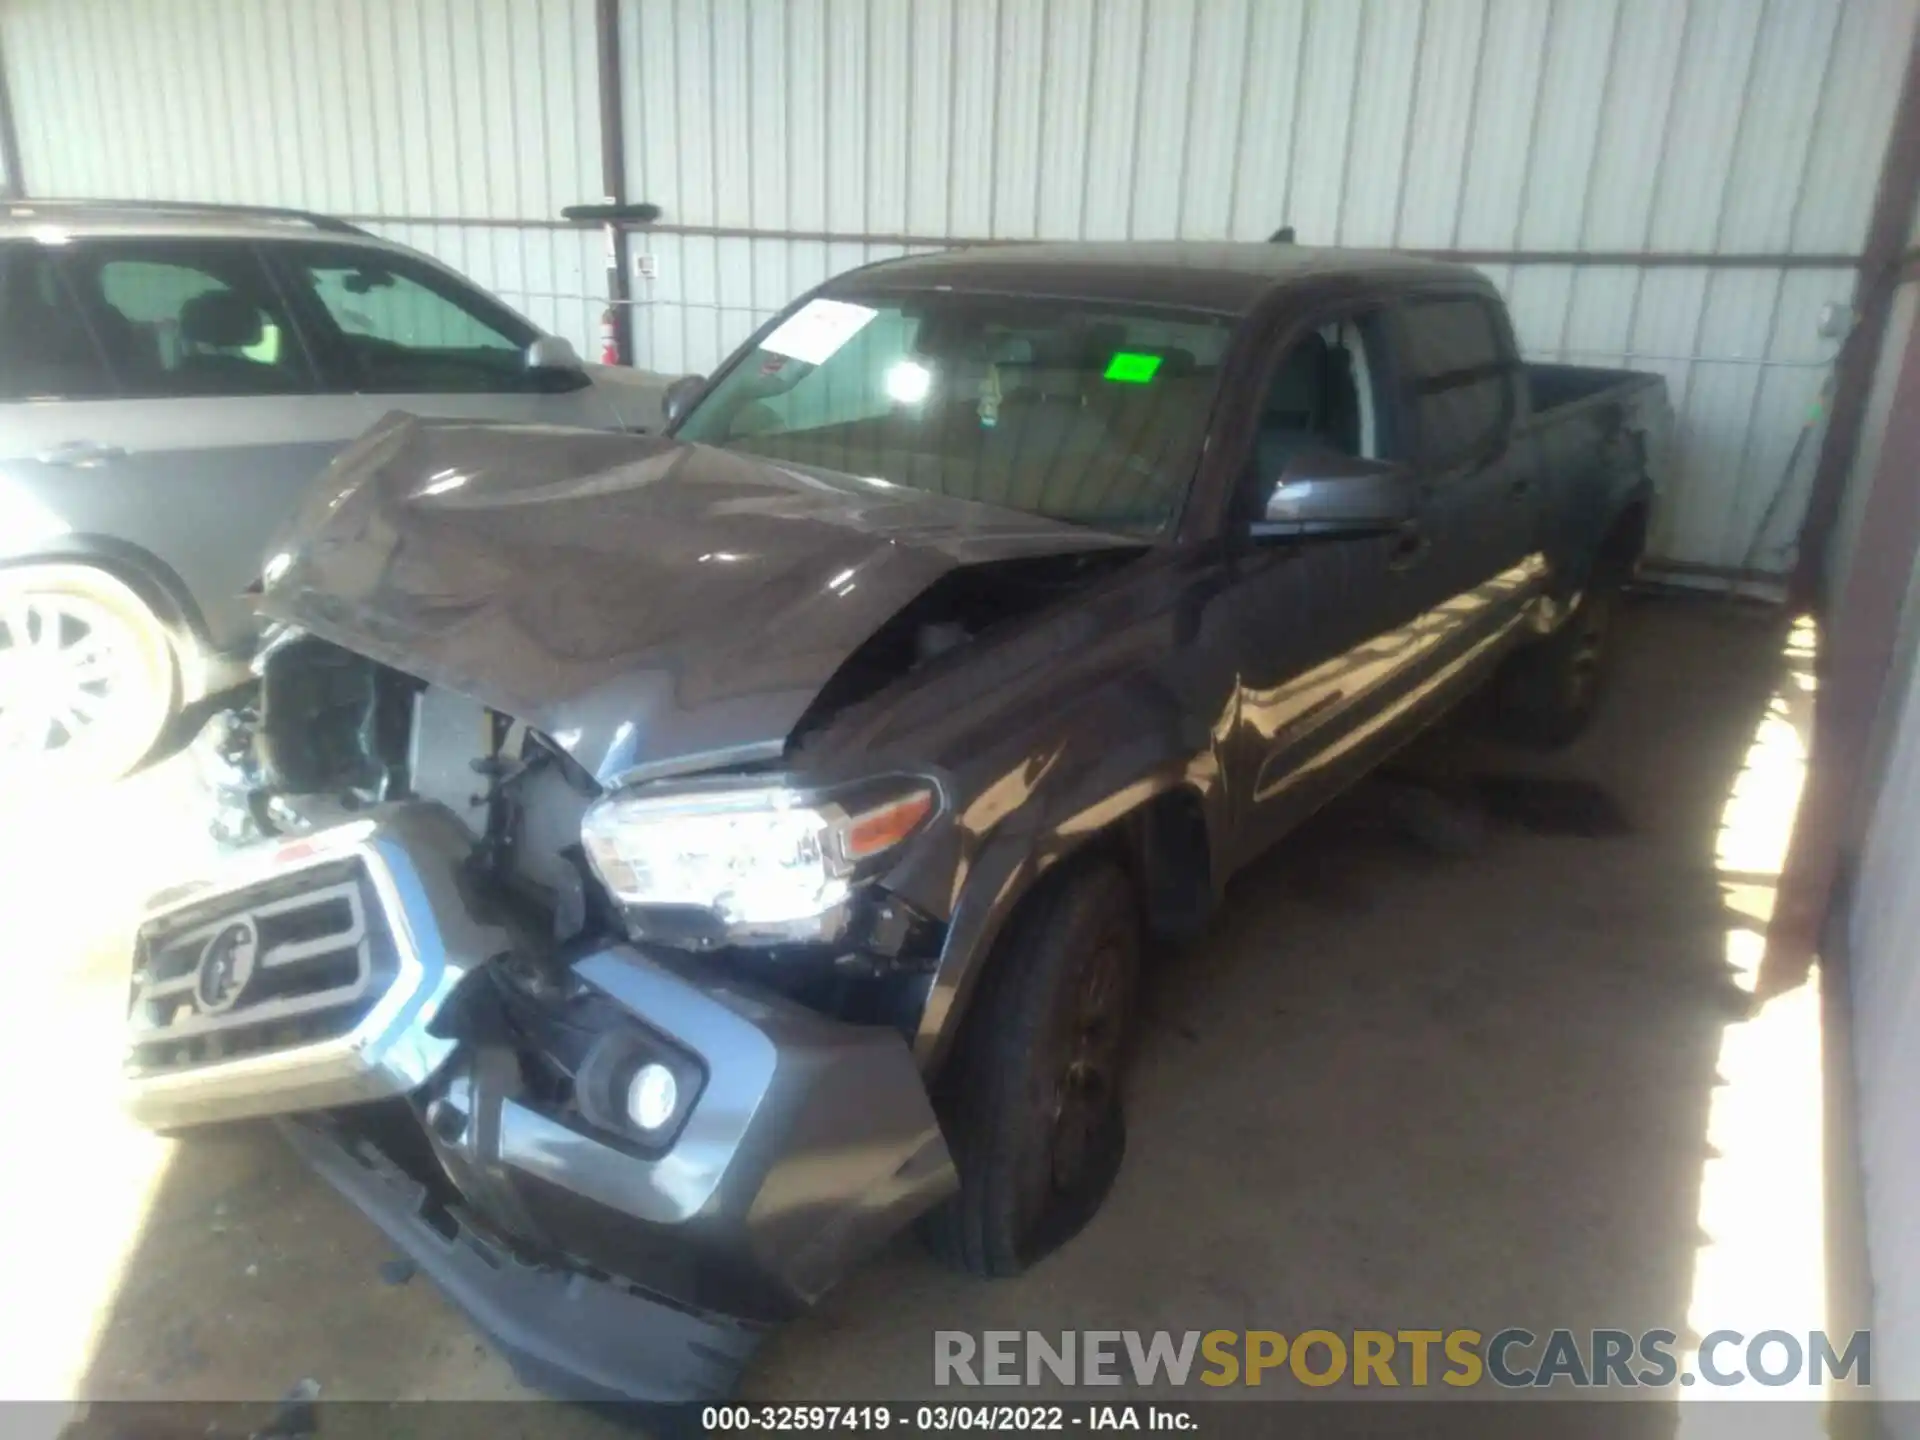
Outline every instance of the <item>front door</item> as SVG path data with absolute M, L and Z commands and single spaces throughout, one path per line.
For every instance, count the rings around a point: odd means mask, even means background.
M 361 396 L 365 428 L 392 410 L 432 418 L 508 421 L 613 429 L 622 421 L 609 397 L 583 374 L 535 374 L 525 368 L 526 345 L 538 335 L 528 323 L 451 272 L 408 253 L 346 242 L 306 241 L 275 246 L 270 259 L 336 384 Z
M 218 650 L 245 650 L 256 625 L 245 589 L 260 576 L 264 547 L 332 453 L 366 427 L 354 397 L 327 394 L 251 244 L 241 240 L 116 237 L 52 245 L 28 240 L 8 246 L 0 260 L 0 385 L 0 474 L 7 508 L 19 514 L 7 527 L 6 552 L 14 557 L 85 549 L 130 552 L 145 569 L 157 562 L 187 591 Z
M 1396 733 L 1392 723 L 1399 703 L 1425 664 L 1451 639 L 1455 623 L 1446 607 L 1452 568 L 1438 522 L 1437 495 L 1427 494 L 1408 528 L 1366 536 L 1248 539 L 1234 562 L 1230 591 L 1240 675 L 1227 769 L 1236 798 L 1237 864 L 1257 853 L 1377 760 Z M 1400 421 L 1386 373 L 1384 316 L 1376 311 L 1331 315 L 1277 356 L 1268 380 L 1236 525 L 1252 522 L 1281 475 L 1310 476 L 1316 458 L 1354 456 L 1392 460 L 1401 457 Z

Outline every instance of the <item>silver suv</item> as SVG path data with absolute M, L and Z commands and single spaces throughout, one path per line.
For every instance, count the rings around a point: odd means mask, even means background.
M 583 364 L 567 342 L 549 335 L 436 260 L 330 217 L 290 211 L 166 203 L 36 201 L 11 203 L 0 218 L 0 791 L 30 776 L 110 779 L 140 762 L 179 708 L 242 677 L 257 634 L 247 590 L 258 578 L 266 545 L 330 455 L 389 411 L 638 430 L 658 428 L 667 378 L 619 367 Z

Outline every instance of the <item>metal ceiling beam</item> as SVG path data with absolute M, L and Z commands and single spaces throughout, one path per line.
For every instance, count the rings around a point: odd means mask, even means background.
M 1865 254 L 1849 252 L 1711 252 L 1644 250 L 1597 251 L 1559 250 L 1446 249 L 1399 247 L 1402 254 L 1457 263 L 1533 266 L 1797 270 L 1855 270 L 1865 264 Z M 751 226 L 701 225 L 660 222 L 647 226 L 652 233 L 700 238 L 730 238 L 762 241 L 876 245 L 933 249 L 1075 242 L 1059 237 L 1017 238 L 890 232 L 803 230 Z M 511 218 L 430 214 L 347 213 L 340 217 L 360 224 L 414 224 L 485 228 L 569 229 L 573 223 L 548 217 Z

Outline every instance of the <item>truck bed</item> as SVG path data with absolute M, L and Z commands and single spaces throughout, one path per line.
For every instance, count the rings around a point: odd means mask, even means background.
M 1527 384 L 1530 410 L 1535 417 L 1606 394 L 1617 399 L 1629 391 L 1645 385 L 1662 383 L 1662 377 L 1652 372 L 1615 368 L 1591 367 L 1529 362 L 1522 366 Z
M 1531 438 L 1540 467 L 1542 542 L 1565 586 L 1580 587 L 1597 552 L 1624 514 L 1639 533 L 1629 542 L 1636 554 L 1642 548 L 1667 477 L 1674 423 L 1664 376 L 1646 371 L 1524 362 L 1529 413 L 1515 429 Z M 1648 491 L 1637 503 L 1628 493 L 1638 480 Z M 1624 457 L 1620 445 L 1633 447 Z

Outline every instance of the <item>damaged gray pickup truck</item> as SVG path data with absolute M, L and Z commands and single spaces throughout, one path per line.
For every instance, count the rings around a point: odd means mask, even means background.
M 936 1252 L 979 1275 L 1014 1274 L 1071 1236 L 1107 1194 L 1124 1150 L 1120 1095 L 1137 975 L 1151 938 L 1197 932 L 1234 871 L 1477 687 L 1493 684 L 1498 720 L 1543 742 L 1571 739 L 1595 706 L 1614 596 L 1639 560 L 1671 420 L 1657 376 L 1521 363 L 1497 292 L 1468 268 L 1275 244 L 997 247 L 889 261 L 834 279 L 771 320 L 710 379 L 677 386 L 664 438 L 390 417 L 317 480 L 265 569 L 259 608 L 272 623 L 249 694 L 207 731 L 234 853 L 221 873 L 157 897 L 135 935 L 126 1076 L 132 1112 L 161 1130 L 266 1115 L 538 1384 L 564 1395 L 671 1402 L 725 1395 L 767 1328 L 803 1311 L 864 1255 L 916 1219 Z

